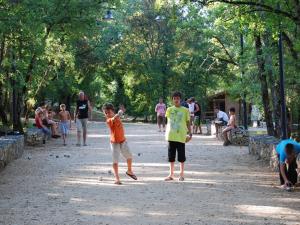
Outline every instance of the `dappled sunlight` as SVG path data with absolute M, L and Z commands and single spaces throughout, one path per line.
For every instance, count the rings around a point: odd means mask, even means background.
M 284 217 L 285 219 L 292 220 L 298 220 L 299 222 L 299 215 L 300 211 L 285 207 L 271 206 L 250 205 L 249 205 L 236 205 L 235 208 L 238 213 L 241 213 L 247 215 L 258 217 L 265 217 L 277 219 L 281 219 Z
M 97 211 L 93 210 L 79 210 L 78 212 L 83 215 L 94 216 L 110 216 L 116 217 L 114 216 L 121 217 L 130 217 L 135 215 L 137 213 L 130 209 L 124 208 L 119 207 L 121 206 L 114 206 L 113 209 L 101 210 Z
M 161 137 L 161 135 L 155 134 L 149 134 L 145 133 L 147 134 L 126 134 L 126 137 Z M 88 137 L 93 138 L 108 138 L 111 136 L 108 134 L 88 134 Z

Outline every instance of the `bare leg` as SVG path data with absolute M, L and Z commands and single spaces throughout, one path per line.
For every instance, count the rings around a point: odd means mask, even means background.
M 132 175 L 133 174 L 132 167 L 132 159 L 130 158 L 131 159 L 127 159 L 127 165 L 128 169 L 127 172 Z
M 87 130 L 85 129 L 83 129 L 83 144 L 86 145 L 86 144 Z
M 64 134 L 62 134 L 63 142 L 64 145 L 66 145 L 66 135 Z
M 180 164 L 180 177 L 184 177 L 184 162 L 183 162 L 181 163 Z
M 113 163 L 113 168 L 115 177 L 115 181 L 117 182 L 120 182 L 120 179 L 118 171 L 118 163 Z
M 169 177 L 174 178 L 174 170 L 175 162 L 170 162 L 170 166 Z

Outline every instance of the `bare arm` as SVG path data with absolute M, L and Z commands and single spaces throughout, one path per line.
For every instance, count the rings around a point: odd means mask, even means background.
M 89 112 L 92 112 L 92 108 L 89 100 L 88 103 L 88 108 Z
M 76 121 L 78 114 L 78 109 L 77 104 L 75 109 L 74 116 L 74 120 L 76 123 Z
M 280 168 L 281 174 L 285 182 L 285 184 L 289 183 L 290 182 L 287 178 L 285 170 L 285 164 L 281 164 L 280 162 Z
M 71 129 L 72 121 L 71 116 L 69 111 L 68 113 L 68 119 L 70 122 L 70 127 Z

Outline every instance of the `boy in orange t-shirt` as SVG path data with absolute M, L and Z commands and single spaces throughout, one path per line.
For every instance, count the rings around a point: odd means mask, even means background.
M 106 121 L 109 128 L 110 128 L 111 134 L 111 139 L 110 137 L 113 162 L 113 167 L 115 178 L 115 184 L 120 185 L 122 184 L 120 180 L 119 174 L 118 171 L 118 165 L 120 153 L 127 161 L 127 165 L 128 169 L 126 173 L 128 176 L 135 180 L 137 180 L 137 178 L 134 174 L 132 170 L 132 155 L 130 151 L 125 137 L 123 125 L 121 121 L 120 116 L 122 116 L 125 110 L 123 106 L 119 111 L 118 114 L 115 114 L 113 105 L 109 103 L 108 103 L 104 105 L 102 109 L 106 117 Z

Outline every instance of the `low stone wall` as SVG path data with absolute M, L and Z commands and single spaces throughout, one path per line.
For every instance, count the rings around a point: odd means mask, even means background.
M 29 146 L 34 146 L 41 145 L 43 143 L 44 135 L 42 131 L 36 128 L 30 128 L 29 130 L 28 128 L 25 134 L 25 144 Z
M 8 163 L 22 156 L 24 149 L 24 137 L 23 135 L 19 135 L 13 136 L 10 135 L 6 136 L 0 137 L 0 170 L 4 168 Z
M 278 159 L 277 154 L 275 148 L 280 141 L 280 140 L 272 136 L 266 135 L 260 135 L 258 136 L 254 136 L 249 138 L 249 154 L 253 155 L 255 156 L 257 160 L 262 160 L 267 162 L 272 170 L 277 171 L 278 171 Z
M 229 138 L 230 142 L 234 145 L 243 146 L 248 146 L 249 144 L 249 132 L 246 130 L 239 128 L 238 128 L 230 131 Z

